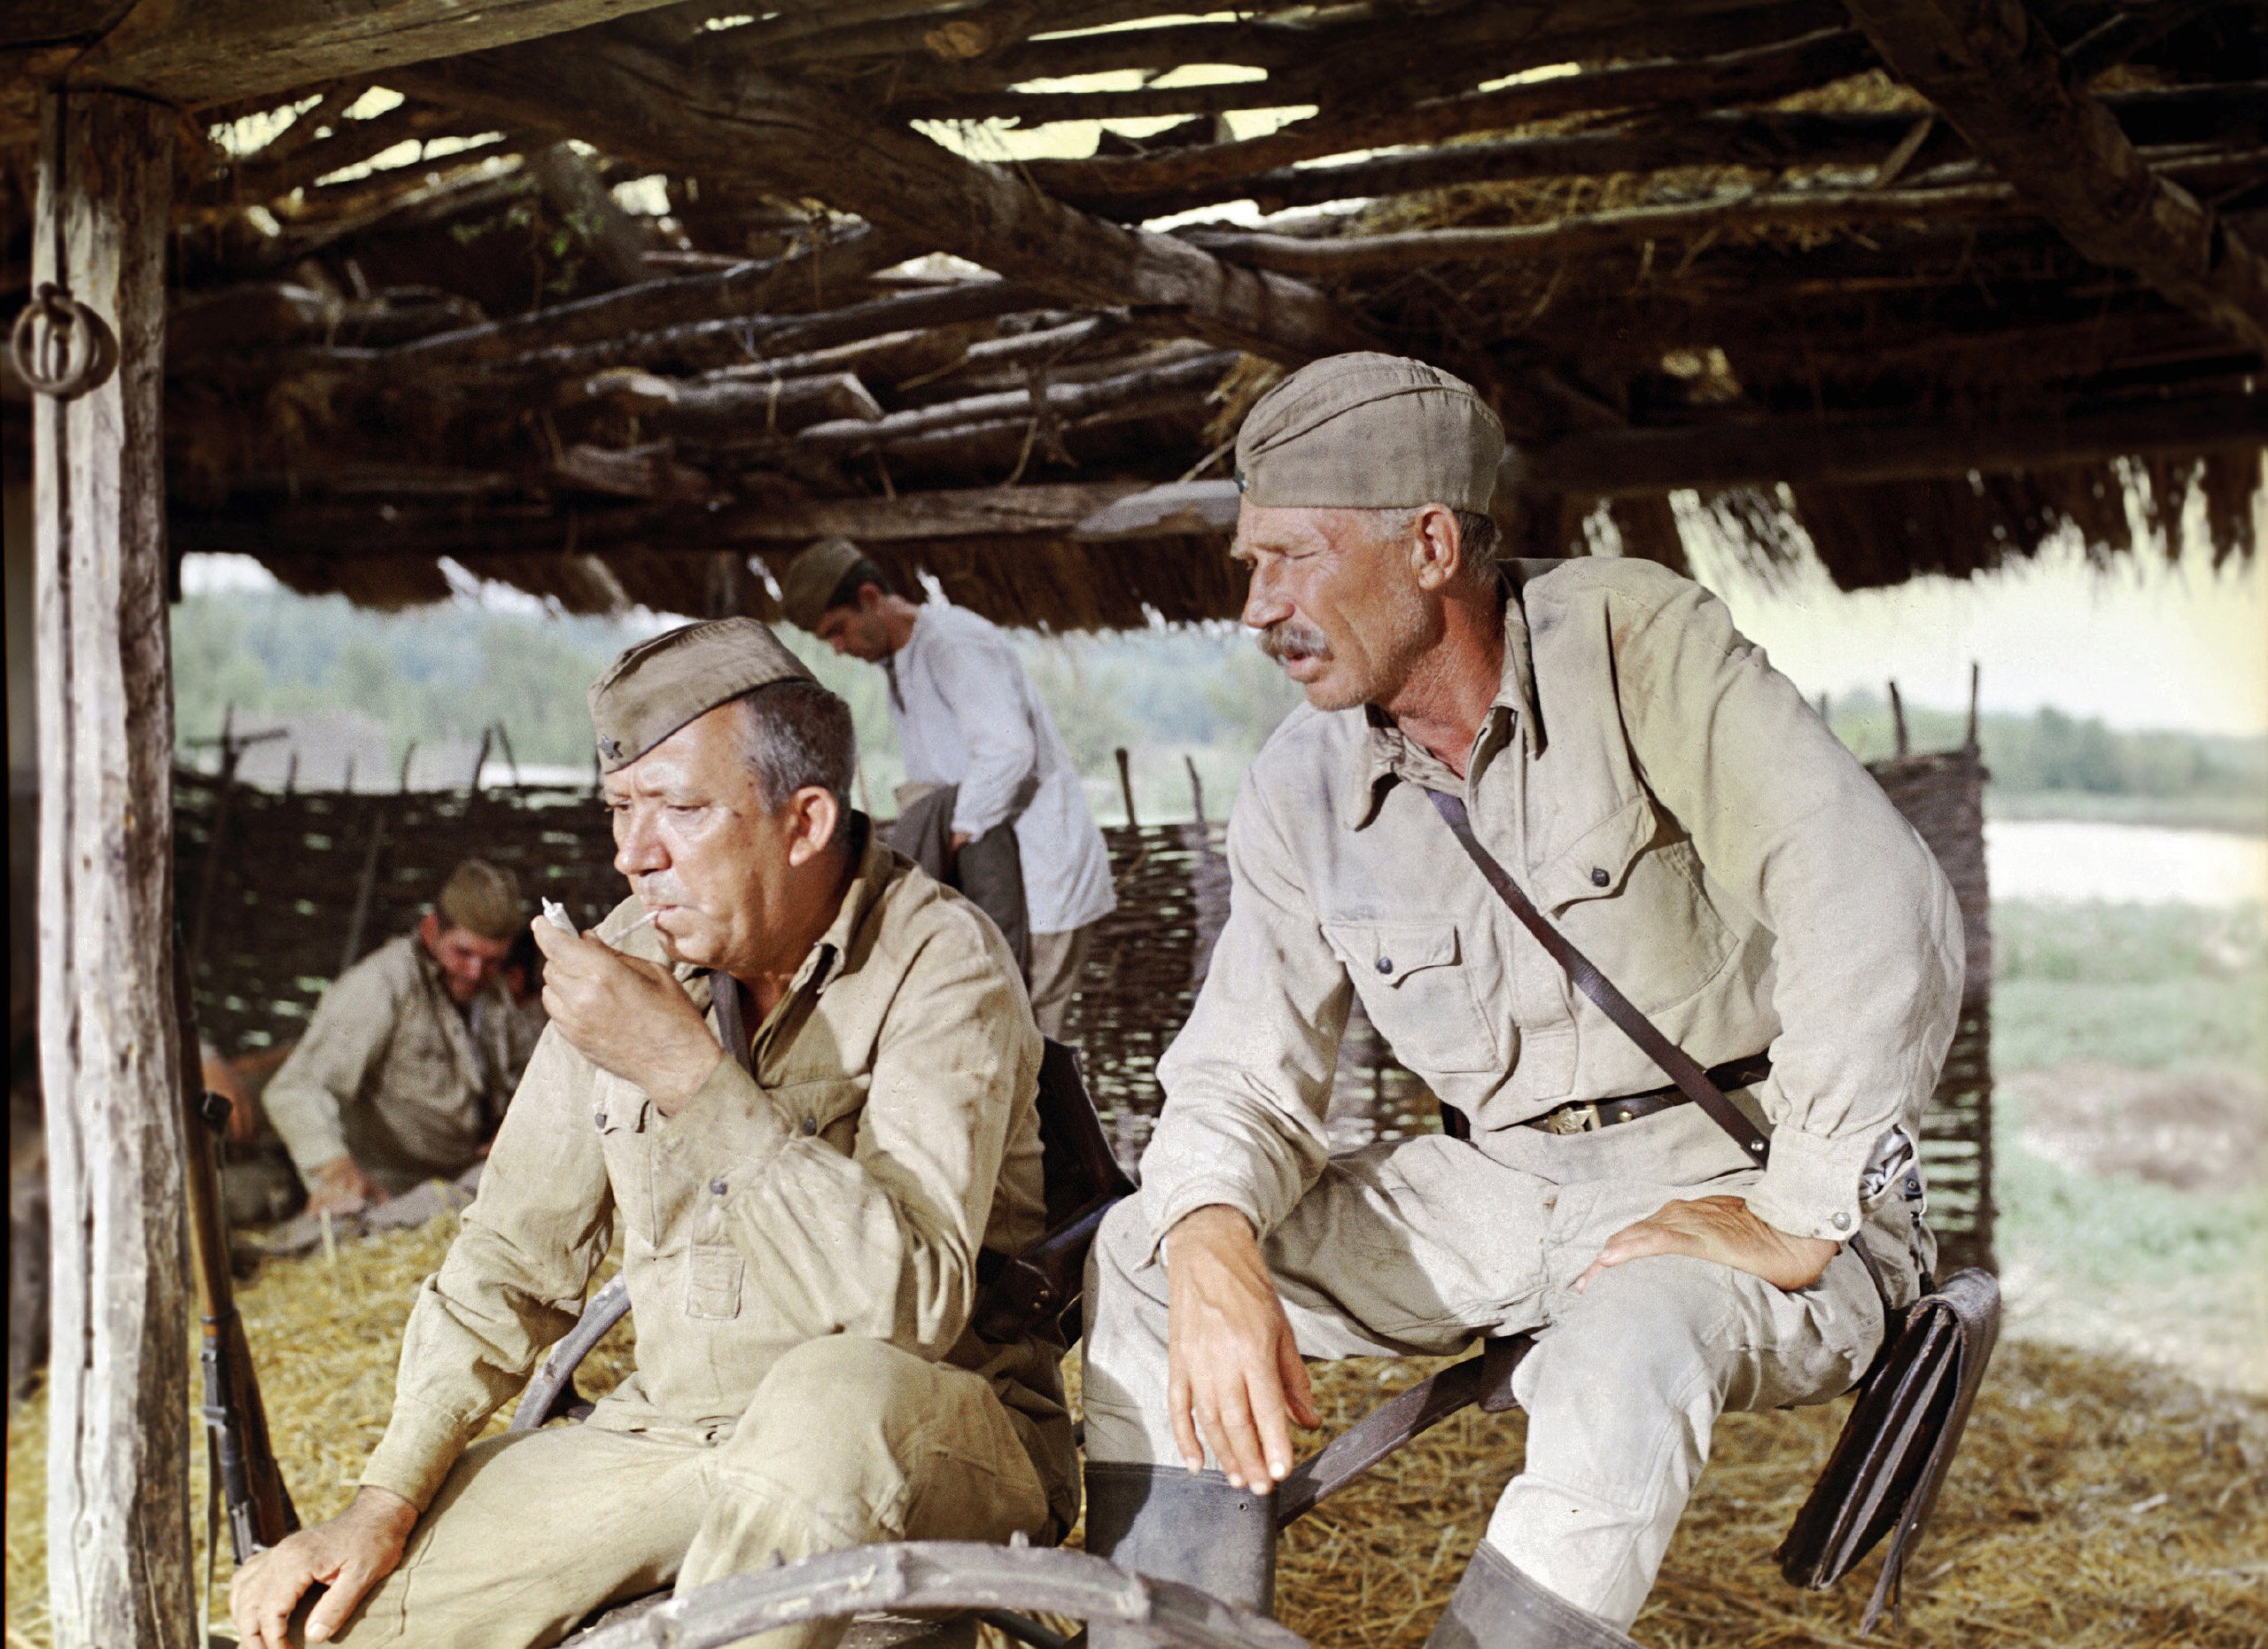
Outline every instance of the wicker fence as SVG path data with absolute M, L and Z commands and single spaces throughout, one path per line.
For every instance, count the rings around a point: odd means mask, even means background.
M 516 868 L 528 893 L 558 898 L 586 924 L 620 898 L 605 819 L 587 791 L 534 789 L 394 794 L 266 791 L 183 774 L 177 792 L 179 884 L 195 957 L 200 1021 L 208 1040 L 237 1054 L 296 1041 L 325 984 L 349 961 L 414 922 L 452 865 L 472 853 Z M 1158 1109 L 1154 1063 L 1187 1015 L 1228 907 L 1228 880 L 1218 825 L 1188 824 L 1106 829 L 1120 903 L 1097 936 L 1068 1031 L 1084 1053 L 1091 1087 L 1122 1156 L 1137 1158 Z M 1902 758 L 1876 769 L 1888 791 L 1937 852 L 1958 890 L 1969 935 L 1971 994 L 1925 1131 L 1933 1216 L 1952 1264 L 1991 1261 L 1989 940 L 1982 839 L 1981 773 L 1973 753 Z M 1341 1053 L 1330 1124 L 1335 1147 L 1407 1136 L 1438 1125 L 1424 1086 L 1399 1065 L 1357 1011 Z

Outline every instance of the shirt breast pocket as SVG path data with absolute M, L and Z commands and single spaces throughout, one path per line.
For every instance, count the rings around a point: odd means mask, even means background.
M 728 1241 L 720 1242 L 696 1242 L 688 1247 L 687 1266 L 686 1311 L 689 1318 L 724 1321 L 736 1318 L 740 1311 L 745 1264 L 738 1248 Z
M 1321 925 L 1325 940 L 1348 970 L 1365 1011 L 1402 1062 L 1417 1072 L 1472 1073 L 1498 1069 L 1503 1061 L 1495 1027 L 1484 1009 L 1473 959 L 1460 925 L 1445 918 L 1394 921 L 1333 921 Z

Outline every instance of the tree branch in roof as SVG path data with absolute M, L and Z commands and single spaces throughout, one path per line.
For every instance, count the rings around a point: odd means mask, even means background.
M 0 145 L 33 136 L 32 101 L 42 83 L 112 88 L 190 106 L 290 89 L 345 75 L 366 76 L 392 67 L 569 30 L 669 4 L 671 0 L 490 0 L 478 6 L 448 0 L 204 0 L 200 3 L 135 5 L 94 44 L 59 44 L 45 58 L 18 64 L 0 97 Z
M 2105 105 L 2069 83 L 2061 54 L 2039 21 L 2018 0 L 1845 0 L 1893 71 L 1921 93 L 2085 255 L 2109 267 L 2133 271 L 2176 302 L 2210 319 L 2250 347 L 2268 354 L 2268 259 L 2186 189 L 2147 167 Z
M 1333 165 L 1292 167 L 1140 201 L 1141 215 L 1160 215 L 1241 197 L 1252 199 L 1264 211 L 1469 184 L 1548 177 L 1639 173 L 1691 167 L 1743 167 L 1771 169 L 1875 164 L 1914 132 L 1915 117 L 1901 113 L 1752 109 L 1719 110 L 1695 116 L 1680 108 L 1612 129 L 1445 145 Z M 2138 145 L 2241 141 L 2249 129 L 2257 143 L 2268 99 L 2268 83 L 2250 82 L 2122 94 L 2104 98 Z M 1941 124 L 1933 124 L 1906 167 L 1912 171 L 1967 156 L 1966 144 Z
M 1067 199 L 1132 217 L 1175 208 L 1190 192 L 1309 159 L 1364 149 L 1429 142 L 1575 113 L 1672 103 L 1708 106 L 1784 97 L 1869 67 L 1874 57 L 1857 31 L 1837 27 L 1802 35 L 1767 34 L 1767 43 L 1697 59 L 1648 61 L 1535 81 L 1488 91 L 1340 115 L 1322 114 L 1259 137 L 1152 155 L 1029 162 L 1023 169 L 1040 186 Z M 1738 35 L 1744 18 L 1717 19 L 1719 34 Z M 1210 198 L 1236 199 L 1239 191 L 1222 189 Z M 1762 14 L 1770 21 L 1783 21 L 1776 7 Z M 1579 41 L 1555 43 L 1572 53 Z
M 1242 263 L 1289 274 L 1331 278 L 1454 262 L 1523 261 L 1621 250 L 1662 240 L 1686 240 L 1777 230 L 1821 230 L 1891 227 L 1940 228 L 1949 223 L 2007 222 L 2032 216 L 2037 208 L 2020 191 L 2002 183 L 1980 183 L 1949 188 L 1899 190 L 1787 189 L 1694 203 L 1631 207 L 1526 224 L 1450 229 L 1323 238 L 1207 229 L 1186 232 L 1192 242 Z M 2254 150 L 2168 162 L 2165 174 L 2205 179 L 2256 171 L 2268 153 Z
M 1205 340 L 1292 362 L 1374 342 L 1370 332 L 1310 287 L 1222 261 L 1192 245 L 1109 223 L 1063 206 L 1017 174 L 968 160 L 915 134 L 874 120 L 843 98 L 757 74 L 726 81 L 699 63 L 672 58 L 623 41 L 584 37 L 573 42 L 544 41 L 471 55 L 416 72 L 417 83 L 439 89 L 443 98 L 517 121 L 572 126 L 579 135 L 614 152 L 691 171 L 760 172 L 882 227 L 1076 302 L 1135 306 L 1168 314 Z

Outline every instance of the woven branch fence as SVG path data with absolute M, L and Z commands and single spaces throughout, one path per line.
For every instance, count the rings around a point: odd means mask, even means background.
M 623 897 L 605 817 L 587 790 L 533 788 L 388 794 L 261 790 L 194 773 L 177 775 L 177 867 L 204 1036 L 237 1056 L 296 1042 L 326 983 L 355 958 L 416 922 L 451 867 L 473 854 L 514 868 L 529 898 L 555 898 L 587 926 Z M 1189 1012 L 1230 902 L 1221 825 L 1200 823 L 1106 828 L 1120 904 L 1097 934 L 1067 1033 L 1082 1049 L 1093 1093 L 1122 1159 L 1137 1159 L 1159 1108 L 1154 1065 Z M 1950 1057 L 1927 1119 L 1923 1151 L 1944 1266 L 1992 1263 L 1990 1014 L 1991 956 L 1982 825 L 1982 767 L 1969 751 L 1901 758 L 1874 768 L 1887 791 L 1936 852 L 1958 892 L 1969 937 L 1969 990 Z M 1342 1049 L 1329 1125 L 1335 1149 L 1430 1131 L 1439 1126 L 1433 1100 L 1355 1010 Z

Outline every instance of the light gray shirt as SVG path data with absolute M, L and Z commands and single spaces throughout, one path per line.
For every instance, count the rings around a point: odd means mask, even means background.
M 977 837 L 1009 818 L 1029 778 L 1037 788 L 1014 825 L 1022 866 L 1031 932 L 1066 932 L 1085 926 L 1114 909 L 1115 899 L 1106 847 L 1067 751 L 1014 649 L 998 627 L 973 612 L 934 601 L 921 607 L 910 640 L 890 660 L 896 689 L 890 704 L 909 782 L 959 786 L 952 829 Z
M 1495 1155 L 1526 1145 L 1518 1125 L 1564 1103 L 1652 1090 L 1667 1078 L 1567 977 L 1499 902 L 1425 797 L 1430 788 L 1462 795 L 1478 835 L 1562 932 L 1703 1067 L 1769 1051 L 1772 1074 L 1750 1092 L 1772 1126 L 1770 1165 L 1747 1200 L 1757 1215 L 1789 1234 L 1845 1240 L 1860 1224 L 1862 1174 L 1891 1129 L 1918 1127 L 1955 1026 L 1964 965 L 1960 917 L 1947 878 L 1881 789 L 1705 588 L 1641 560 L 1514 564 L 1502 690 L 1479 733 L 1464 781 L 1374 712 L 1293 711 L 1254 761 L 1229 824 L 1231 911 L 1193 1013 L 1158 1069 L 1167 1106 L 1142 1163 L 1155 1236 L 1194 1207 L 1235 1206 L 1264 1234 L 1285 1217 L 1323 1171 L 1332 1070 L 1355 996 L 1406 1067 L 1471 1119 L 1475 1146 Z M 1663 1163 L 1664 1185 L 1689 1183 L 1678 1162 Z

